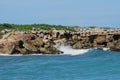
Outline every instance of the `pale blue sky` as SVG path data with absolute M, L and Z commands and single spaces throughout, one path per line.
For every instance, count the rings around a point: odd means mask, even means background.
M 87 26 L 97 26 L 114 27 L 119 27 L 120 25 L 120 0 L 0 0 L 0 23 L 8 23 L 25 24 L 40 23 L 64 25 L 70 25 Z

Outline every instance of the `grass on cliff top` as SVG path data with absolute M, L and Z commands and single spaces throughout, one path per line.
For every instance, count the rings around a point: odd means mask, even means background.
M 24 25 L 20 24 L 13 24 L 3 23 L 5 24 L 0 24 L 0 31 L 4 29 L 11 29 L 23 31 L 32 30 L 34 28 L 39 28 L 45 30 L 49 30 L 53 28 L 57 29 L 58 30 L 70 30 L 71 31 L 75 29 L 73 28 L 78 28 L 78 26 L 69 26 L 55 25 L 41 24 L 22 24 Z
M 89 28 L 93 29 L 98 27 L 96 26 L 90 26 L 86 27 L 74 26 L 70 26 L 56 25 L 42 24 L 16 24 L 2 23 L 4 24 L 0 24 L 0 31 L 6 29 L 10 29 L 14 30 L 25 31 L 32 30 L 34 28 L 39 28 L 45 30 L 52 30 L 50 29 L 54 28 L 58 30 L 64 30 L 75 31 L 75 28 L 77 30 L 79 28 Z M 105 28 L 105 27 L 104 26 L 104 28 Z M 107 30 L 107 27 L 106 28 Z

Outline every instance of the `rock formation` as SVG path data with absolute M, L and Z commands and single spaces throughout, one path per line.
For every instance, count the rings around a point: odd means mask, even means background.
M 43 54 L 61 54 L 65 51 L 60 51 L 59 48 L 60 45 L 63 44 L 69 46 L 71 46 L 71 48 L 78 49 L 83 49 L 94 48 L 94 47 L 99 49 L 108 48 L 112 51 L 120 51 L 120 30 L 102 30 L 101 32 L 101 28 L 99 31 L 90 31 L 92 30 L 81 32 L 83 31 L 72 31 L 58 30 L 52 29 L 54 30 L 49 30 L 29 31 L 24 32 L 22 31 L 15 31 L 4 34 L 0 40 L 0 53 L 11 54 L 30 54 L 34 53 Z

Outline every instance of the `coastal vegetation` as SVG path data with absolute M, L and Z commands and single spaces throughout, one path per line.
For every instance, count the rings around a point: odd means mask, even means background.
M 32 30 L 33 28 L 37 28 L 45 30 L 49 30 L 53 28 L 55 28 L 57 30 L 68 30 L 73 31 L 75 27 L 76 28 L 80 27 L 78 26 L 70 26 L 56 25 L 42 24 L 16 24 L 2 23 L 4 24 L 0 24 L 0 30 L 7 29 L 18 30 L 23 31 Z

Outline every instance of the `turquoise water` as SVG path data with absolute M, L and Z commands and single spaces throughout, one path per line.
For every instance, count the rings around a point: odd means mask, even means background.
M 0 56 L 0 80 L 120 80 L 120 54 L 119 52 L 115 52 L 96 50 L 90 50 L 90 51 L 84 54 L 80 55 L 73 55 L 75 56 L 67 55 L 34 55 L 16 56 Z

